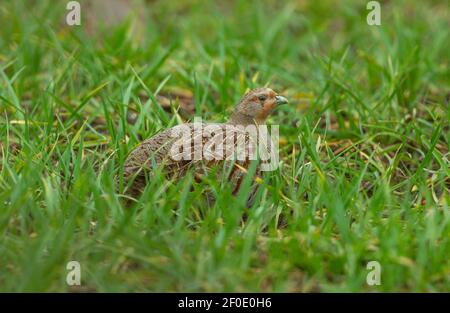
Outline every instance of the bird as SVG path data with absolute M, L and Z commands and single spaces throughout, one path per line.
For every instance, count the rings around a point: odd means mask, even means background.
M 196 121 L 175 126 L 171 128 L 164 130 L 145 140 L 132 150 L 123 164 L 123 182 L 126 187 L 123 193 L 136 199 L 145 188 L 156 166 L 163 166 L 164 174 L 169 178 L 180 179 L 191 169 L 193 169 L 196 180 L 201 180 L 202 175 L 209 171 L 213 166 L 224 164 L 232 168 L 227 173 L 227 179 L 232 185 L 234 196 L 238 191 L 251 163 L 250 147 L 255 149 L 255 143 L 258 139 L 259 129 L 264 126 L 269 115 L 280 105 L 288 103 L 287 99 L 268 87 L 264 87 L 249 90 L 238 102 L 228 120 L 224 123 L 206 123 Z M 251 205 L 257 189 L 254 179 L 247 201 L 247 205 Z M 255 178 L 261 176 L 261 161 L 257 161 L 256 169 L 254 174 Z M 244 151 L 242 159 L 236 160 L 236 154 Z M 248 129 L 257 130 L 251 137 Z M 248 148 L 239 150 L 240 145 L 244 145 Z M 118 188 L 118 177 L 116 177 L 116 188 Z

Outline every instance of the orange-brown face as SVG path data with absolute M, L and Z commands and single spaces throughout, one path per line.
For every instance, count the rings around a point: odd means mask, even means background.
M 275 108 L 278 105 L 287 103 L 287 99 L 283 97 L 276 94 L 272 89 L 268 88 L 260 88 L 251 91 L 244 96 L 237 108 L 239 112 L 260 121 L 264 121 L 270 114 Z

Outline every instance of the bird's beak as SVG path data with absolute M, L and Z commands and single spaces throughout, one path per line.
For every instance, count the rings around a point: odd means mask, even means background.
M 275 98 L 276 100 L 276 104 L 278 105 L 287 104 L 288 102 L 288 101 L 285 97 L 277 95 Z

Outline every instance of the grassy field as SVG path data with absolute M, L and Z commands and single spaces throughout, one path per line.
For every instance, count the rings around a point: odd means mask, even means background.
M 87 32 L 87 13 L 82 11 L 82 27 L 65 25 L 66 1 L 28 1 L 0 1 L 0 291 L 272 291 L 276 292 L 385 291 L 450 291 L 450 206 L 449 131 L 450 110 L 449 35 L 450 13 L 446 1 L 381 1 L 382 26 L 367 26 L 365 1 L 147 1 L 137 18 Z M 129 152 L 142 140 L 164 129 L 197 116 L 209 121 L 224 121 L 247 88 L 268 85 L 291 100 L 289 105 L 277 111 L 267 123 L 280 125 L 280 167 L 263 178 L 256 202 L 250 209 L 245 206 L 246 185 L 235 198 L 228 183 L 209 177 L 196 183 L 190 174 L 180 181 L 170 181 L 157 174 L 133 207 L 126 210 L 112 182 Z M 67 263 L 73 259 L 81 263 L 81 286 L 66 285 Z M 381 286 L 369 286 L 366 281 L 368 261 L 378 261 L 381 266 Z M 216 196 L 216 201 L 209 205 L 202 194 L 209 188 Z

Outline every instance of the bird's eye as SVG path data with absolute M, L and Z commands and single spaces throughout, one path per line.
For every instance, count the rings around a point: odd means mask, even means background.
M 262 95 L 258 96 L 258 99 L 261 101 L 265 101 L 267 98 L 267 96 L 265 95 Z

